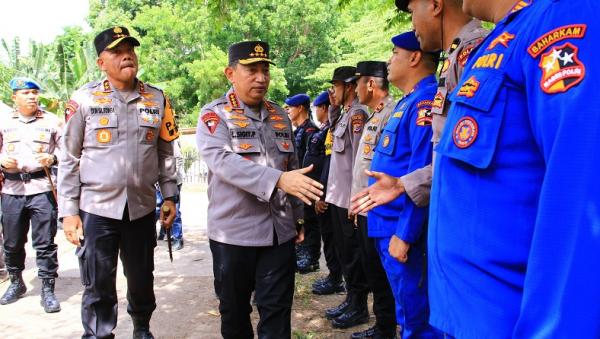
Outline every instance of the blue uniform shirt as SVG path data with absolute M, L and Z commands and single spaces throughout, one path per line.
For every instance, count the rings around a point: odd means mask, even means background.
M 452 104 L 437 152 L 430 207 L 429 240 L 429 290 L 432 325 L 457 338 L 600 338 L 600 185 L 597 172 L 600 167 L 600 102 L 598 98 L 600 63 L 597 56 L 600 26 L 597 19 L 600 9 L 600 2 L 588 0 L 537 0 L 530 3 L 521 0 L 471 55 L 462 77 L 451 98 Z
M 399 101 L 389 119 L 378 141 L 371 165 L 371 170 L 386 173 L 395 177 L 399 177 L 430 164 L 432 155 L 431 105 L 437 89 L 436 79 L 433 74 L 422 79 L 409 94 Z M 368 233 L 370 237 L 388 237 L 395 235 L 409 243 L 414 243 L 419 239 L 424 227 L 427 217 L 427 208 L 418 208 L 407 195 L 403 195 L 388 204 L 374 208 L 368 215 Z M 369 177 L 369 185 L 374 184 L 374 179 Z

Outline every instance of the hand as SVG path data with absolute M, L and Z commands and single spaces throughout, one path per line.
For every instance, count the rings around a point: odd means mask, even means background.
M 305 230 L 303 225 L 297 232 L 297 234 L 295 240 L 295 244 L 299 244 L 303 242 L 304 240 Z
M 173 223 L 176 215 L 176 203 L 170 200 L 164 200 L 160 210 L 160 215 L 159 220 L 161 221 L 161 225 L 167 230 L 171 229 Z
M 1 163 L 3 168 L 8 169 L 16 169 L 18 166 L 17 160 L 15 158 L 7 157 L 3 159 L 2 159 Z
M 405 192 L 405 189 L 400 178 L 396 178 L 381 172 L 377 172 L 365 170 L 365 174 L 376 179 L 376 182 L 372 185 L 366 188 L 351 198 L 351 206 L 350 210 L 352 214 L 366 213 L 367 212 L 378 206 L 386 204 L 395 199 Z
M 318 182 L 309 178 L 305 174 L 309 172 L 313 169 L 312 163 L 310 166 L 300 169 L 284 172 L 280 177 L 277 183 L 277 187 L 281 189 L 287 193 L 297 197 L 308 205 L 312 205 L 312 201 L 318 201 L 323 192 L 322 193 L 323 186 Z
M 80 216 L 77 215 L 73 216 L 67 216 L 63 218 L 63 229 L 67 240 L 73 244 L 77 246 L 81 246 L 80 239 L 84 238 L 82 222 Z
M 53 165 L 54 163 L 54 155 L 46 153 L 39 153 L 35 155 L 35 159 L 39 162 L 41 166 L 45 167 L 49 167 Z
M 402 263 L 406 263 L 408 259 L 408 252 L 410 248 L 410 244 L 407 243 L 395 235 L 393 235 L 390 241 L 388 250 L 390 255 Z
M 318 214 L 325 214 L 328 208 L 328 203 L 327 203 L 323 201 L 319 200 L 315 202 L 315 212 Z

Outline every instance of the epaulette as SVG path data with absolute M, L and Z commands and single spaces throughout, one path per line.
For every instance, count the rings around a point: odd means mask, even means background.
M 83 89 L 90 89 L 95 88 L 101 85 L 103 83 L 100 81 L 92 81 L 86 84 L 81 87 Z
M 144 85 L 145 86 L 152 88 L 159 91 L 163 93 L 164 96 L 164 90 L 161 88 L 155 85 L 149 84 L 150 83 L 145 83 L 140 81 L 140 83 Z
M 224 97 L 220 97 L 205 105 L 201 108 L 201 111 L 208 110 L 215 110 L 213 109 L 220 105 L 224 105 L 228 103 L 227 99 Z

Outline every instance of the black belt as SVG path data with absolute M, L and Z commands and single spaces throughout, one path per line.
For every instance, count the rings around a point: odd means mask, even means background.
M 5 179 L 10 180 L 18 181 L 22 181 L 26 182 L 31 180 L 32 179 L 36 179 L 45 177 L 45 171 L 41 170 L 40 171 L 25 173 L 26 172 L 14 173 L 3 172 Z

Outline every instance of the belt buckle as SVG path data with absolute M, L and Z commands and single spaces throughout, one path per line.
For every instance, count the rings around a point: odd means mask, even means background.
M 27 182 L 29 182 L 31 179 L 31 174 L 26 172 L 25 173 L 21 173 L 19 174 L 22 181 Z

